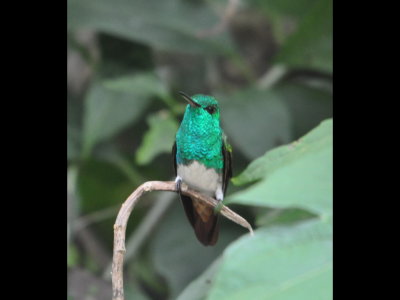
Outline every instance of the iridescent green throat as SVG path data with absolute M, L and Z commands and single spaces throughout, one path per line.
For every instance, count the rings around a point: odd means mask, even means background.
M 184 116 L 179 129 L 176 135 L 177 152 L 176 157 L 178 164 L 189 164 L 194 160 L 201 162 L 208 168 L 213 168 L 222 173 L 223 166 L 222 145 L 222 130 L 220 126 L 219 111 L 218 103 L 214 97 L 202 95 L 196 95 L 191 98 L 201 107 L 194 107 L 187 105 Z M 211 114 L 205 109 L 210 106 L 215 107 L 215 111 Z

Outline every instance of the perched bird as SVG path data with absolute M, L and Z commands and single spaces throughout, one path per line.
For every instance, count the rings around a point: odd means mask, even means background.
M 231 161 L 231 147 L 226 143 L 226 138 L 220 126 L 220 112 L 217 100 L 214 97 L 200 94 L 191 97 L 180 91 L 180 95 L 188 102 L 183 119 L 176 135 L 176 140 L 173 147 L 173 154 L 176 179 L 175 181 L 178 192 L 180 193 L 180 186 L 182 181 L 188 185 L 191 189 L 198 191 L 203 194 L 214 198 L 219 201 L 223 200 L 229 181 L 232 176 Z M 219 230 L 218 217 L 213 208 L 197 200 L 184 195 L 180 194 L 181 200 L 186 214 L 192 226 L 199 241 L 204 245 L 213 245 L 217 242 Z

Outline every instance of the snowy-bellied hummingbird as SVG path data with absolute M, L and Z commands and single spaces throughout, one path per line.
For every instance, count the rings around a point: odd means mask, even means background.
M 218 102 L 214 97 L 200 94 L 190 97 L 182 92 L 178 93 L 189 103 L 186 107 L 183 119 L 176 135 L 176 140 L 173 147 L 173 152 L 177 191 L 179 192 L 184 209 L 189 221 L 194 229 L 197 238 L 204 246 L 213 245 L 217 242 L 219 230 L 218 219 L 218 215 L 211 206 L 191 198 L 180 193 L 180 186 L 182 181 L 187 184 L 190 188 L 203 194 L 214 198 L 218 201 L 222 201 L 232 174 L 231 161 L 231 147 L 226 143 L 226 138 L 220 126 L 220 112 Z

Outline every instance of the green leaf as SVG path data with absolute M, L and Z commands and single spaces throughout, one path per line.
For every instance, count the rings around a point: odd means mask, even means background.
M 102 161 L 107 162 L 112 164 L 128 177 L 133 185 L 139 185 L 146 181 L 146 176 L 139 171 L 131 158 L 131 155 L 124 155 L 121 151 L 117 149 L 114 144 L 110 143 L 106 143 L 97 148 L 95 154 L 94 152 L 93 158 L 98 159 Z
M 112 163 L 90 158 L 84 161 L 80 166 L 77 182 L 77 191 L 79 195 L 81 215 L 85 215 L 120 205 L 129 195 L 135 187 L 123 171 L 118 168 Z M 95 228 L 100 232 L 100 237 L 105 241 L 105 245 L 112 249 L 113 237 L 113 225 L 116 217 L 112 217 L 103 220 L 95 224 Z M 129 222 L 127 231 L 137 224 L 141 217 L 139 213 L 141 209 L 135 209 L 137 217 Z
M 268 228 L 257 230 L 254 236 L 246 236 L 231 244 L 224 252 L 222 261 L 216 275 L 207 299 L 212 300 L 261 299 L 278 300 L 316 300 L 332 298 L 332 227 L 330 223 L 318 221 L 310 221 L 294 227 Z
M 166 111 L 160 111 L 159 113 L 153 114 L 148 117 L 147 121 L 149 125 L 149 129 L 144 136 L 142 143 L 136 153 L 136 161 L 139 165 L 148 164 L 154 158 L 161 153 L 167 152 L 171 153 L 173 144 L 175 139 L 175 135 L 178 129 L 178 124 L 174 117 Z
M 318 125 L 322 121 L 332 117 L 333 112 L 332 105 L 332 93 L 326 90 L 319 88 L 308 86 L 304 84 L 280 84 L 274 87 L 274 91 L 278 94 L 285 103 L 290 111 L 292 126 L 293 137 L 296 139 L 304 135 Z
M 128 283 L 128 284 L 125 285 L 124 290 L 124 295 L 126 300 L 148 300 L 149 298 L 148 296 L 143 293 L 140 289 L 138 285 L 139 285 L 137 282 L 133 283 L 131 279 L 130 279 Z
M 221 108 L 221 114 L 222 126 L 230 141 L 234 145 L 233 152 L 235 151 L 235 146 L 240 148 L 241 152 L 249 159 L 253 159 L 263 154 L 267 150 L 275 147 L 280 144 L 289 142 L 291 138 L 290 127 L 290 117 L 289 112 L 285 104 L 280 98 L 278 94 L 270 90 L 261 90 L 254 88 L 248 88 L 232 95 L 218 95 Z
M 256 223 L 257 227 L 277 225 L 288 225 L 292 224 L 312 218 L 318 217 L 317 215 L 313 214 L 306 210 L 295 208 L 279 209 L 281 208 L 264 208 L 264 210 L 258 208 L 257 212 Z
M 288 143 L 291 139 L 300 137 L 316 126 L 323 120 L 332 116 L 332 96 L 330 92 L 301 84 L 280 84 L 268 90 L 263 90 L 251 87 L 241 91 L 232 95 L 217 95 L 221 106 L 221 115 L 222 125 L 230 141 L 244 153 L 248 159 L 253 159 L 260 156 L 266 151 L 284 143 Z M 245 123 L 237 121 L 242 119 Z
M 152 260 L 160 275 L 164 277 L 169 287 L 169 299 L 175 299 L 189 283 L 203 272 L 207 267 L 211 263 L 219 256 L 227 245 L 236 238 L 243 233 L 243 229 L 236 225 L 220 217 L 220 233 L 218 243 L 212 247 L 204 247 L 196 238 L 195 234 L 186 217 L 182 205 L 178 202 L 173 205 L 159 225 L 157 231 L 151 241 L 150 248 Z
M 250 163 L 246 170 L 231 180 L 237 185 L 241 185 L 261 179 L 271 174 L 275 169 L 279 168 L 287 162 L 291 162 L 293 157 L 300 156 L 298 155 L 304 153 L 304 149 L 308 148 L 312 145 L 318 146 L 321 142 L 323 140 L 332 136 L 332 118 L 323 122 L 306 135 L 291 144 L 282 146 L 272 150 Z
M 127 278 L 129 278 L 128 282 L 124 284 L 124 289 L 125 299 L 128 300 L 149 300 L 149 297 L 145 294 L 143 293 L 142 288 L 143 286 L 147 286 L 147 281 L 145 285 L 143 284 L 144 282 L 139 272 L 132 273 L 132 269 L 136 269 L 133 267 L 137 264 L 142 264 L 149 269 L 149 262 L 140 260 L 139 262 L 139 260 L 128 264 L 127 270 L 124 273 Z
M 280 63 L 293 68 L 307 68 L 314 69 L 325 72 L 332 72 L 332 0 L 324 0 L 316 2 L 314 6 L 310 11 L 308 15 L 303 18 L 298 28 L 285 42 L 275 59 L 275 63 Z
M 156 95 L 162 97 L 167 95 L 168 93 L 167 89 L 163 83 L 154 73 L 150 72 L 141 73 L 119 77 L 119 78 L 104 81 L 104 87 L 110 90 L 118 92 L 122 92 L 132 94 L 138 97 L 147 97 L 150 95 Z
M 77 184 L 78 192 L 82 202 L 81 205 L 82 214 L 87 214 L 97 210 L 107 208 L 123 202 L 133 189 L 132 184 L 126 175 L 112 163 L 102 160 L 92 159 L 88 159 L 81 164 L 77 180 Z
M 126 276 L 129 278 L 134 278 L 142 284 L 139 284 L 147 290 L 151 290 L 155 294 L 167 294 L 168 290 L 165 281 L 161 280 L 160 276 L 157 273 L 152 260 L 150 253 L 147 249 L 140 252 L 139 256 L 134 259 L 130 259 L 127 262 L 127 269 Z
M 85 155 L 89 154 L 95 144 L 111 137 L 132 123 L 140 117 L 142 113 L 151 102 L 151 97 L 157 94 L 165 92 L 157 78 L 147 73 L 134 76 L 124 77 L 112 80 L 107 80 L 103 82 L 94 82 L 88 94 L 85 104 L 85 108 L 83 138 L 83 150 Z M 154 90 L 150 89 L 153 85 Z
M 70 0 L 68 4 L 68 26 L 70 30 L 83 27 L 96 29 L 111 34 L 143 43 L 158 49 L 188 53 L 217 53 L 232 52 L 233 47 L 226 33 L 215 37 L 199 37 L 200 31 L 209 29 L 219 22 L 218 16 L 207 5 L 202 2 L 195 3 L 186 1 L 172 0 L 168 1 L 148 0 L 139 0 L 135 1 L 125 0 L 94 0 L 90 1 Z
M 176 300 L 201 300 L 205 298 L 211 286 L 211 284 L 216 273 L 220 266 L 222 259 L 223 258 L 219 257 L 196 279 L 191 282 L 183 291 Z
M 255 160 L 246 168 L 244 172 L 232 180 L 236 184 L 243 184 L 262 179 L 261 181 L 244 190 L 231 195 L 227 200 L 228 203 L 239 203 L 243 204 L 282 208 L 293 207 L 302 208 L 318 214 L 331 214 L 332 210 L 332 119 L 324 121 L 324 122 L 305 136 L 294 142 L 288 145 L 283 146 L 268 152 L 263 156 Z

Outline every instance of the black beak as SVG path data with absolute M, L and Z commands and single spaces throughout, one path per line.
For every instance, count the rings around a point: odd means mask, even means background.
M 180 91 L 179 94 L 193 107 L 198 107 L 202 106 L 197 103 L 190 97 L 186 94 L 184 92 Z

